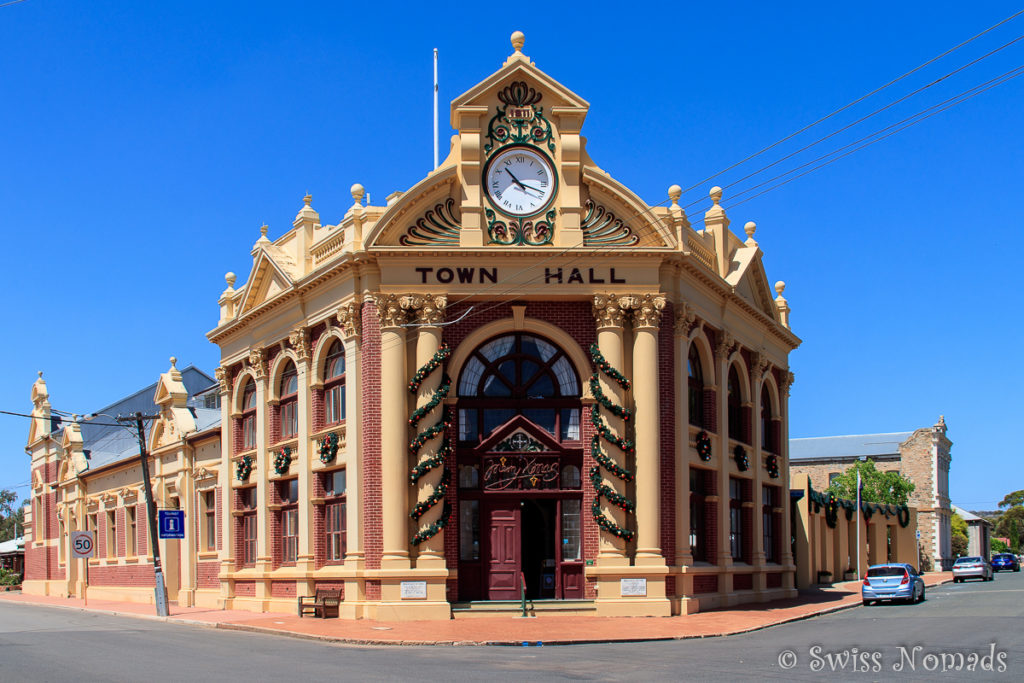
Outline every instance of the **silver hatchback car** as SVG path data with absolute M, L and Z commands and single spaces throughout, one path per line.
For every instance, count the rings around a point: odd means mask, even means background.
M 959 557 L 954 564 L 952 570 L 955 583 L 959 583 L 964 581 L 969 578 L 978 578 L 984 581 L 989 581 L 993 580 L 993 572 L 990 564 L 983 557 L 977 556 Z
M 885 600 L 901 600 L 912 603 L 925 601 L 925 585 L 923 579 L 911 565 L 903 563 L 890 563 L 882 565 L 876 565 L 869 567 L 862 583 L 862 600 L 865 607 L 873 602 Z

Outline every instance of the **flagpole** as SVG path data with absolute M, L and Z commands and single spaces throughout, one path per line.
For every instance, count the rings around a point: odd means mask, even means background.
M 864 578 L 861 572 L 861 521 L 862 517 L 861 502 L 861 475 L 858 467 L 857 472 L 857 484 L 856 489 L 857 493 L 856 500 L 856 512 L 855 512 L 857 523 L 857 542 L 856 546 L 857 550 L 858 565 L 858 577 Z
M 433 73 L 434 77 L 433 98 L 433 168 L 435 169 L 439 166 L 438 151 L 438 48 L 433 48 Z

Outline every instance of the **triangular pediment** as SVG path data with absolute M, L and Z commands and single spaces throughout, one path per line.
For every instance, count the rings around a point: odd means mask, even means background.
M 522 415 L 517 415 L 496 430 L 475 449 L 480 452 L 546 452 L 559 451 L 564 449 L 551 434 Z
M 752 305 L 766 315 L 777 320 L 777 311 L 761 259 L 762 254 L 759 248 L 755 246 L 745 246 L 736 250 L 731 263 L 732 267 L 727 277 L 726 281 L 735 288 L 736 293 L 745 299 Z
M 573 107 L 585 110 L 589 109 L 589 103 L 581 97 L 542 71 L 532 62 L 520 54 L 509 58 L 504 66 L 456 98 L 452 101 L 453 127 L 458 128 L 454 123 L 455 114 L 461 107 L 482 106 L 491 106 L 498 92 L 516 82 L 523 82 L 528 87 L 542 94 L 544 104 L 548 109 L 553 106 Z
M 265 250 L 260 250 L 247 283 L 244 288 L 239 313 L 246 313 L 291 287 L 292 281 L 288 274 L 271 258 Z

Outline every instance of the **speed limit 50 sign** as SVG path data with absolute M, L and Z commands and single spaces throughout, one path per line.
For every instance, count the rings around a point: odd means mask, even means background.
M 77 558 L 90 558 L 94 557 L 95 551 L 95 532 L 91 531 L 76 531 L 71 534 L 72 557 Z

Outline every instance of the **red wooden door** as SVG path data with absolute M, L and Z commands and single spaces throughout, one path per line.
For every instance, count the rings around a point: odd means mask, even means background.
M 520 526 L 520 510 L 517 500 L 510 503 L 498 503 L 491 507 L 489 512 L 488 529 L 489 553 L 487 569 L 487 582 L 488 600 L 512 600 L 519 599 L 519 579 L 521 559 Z

